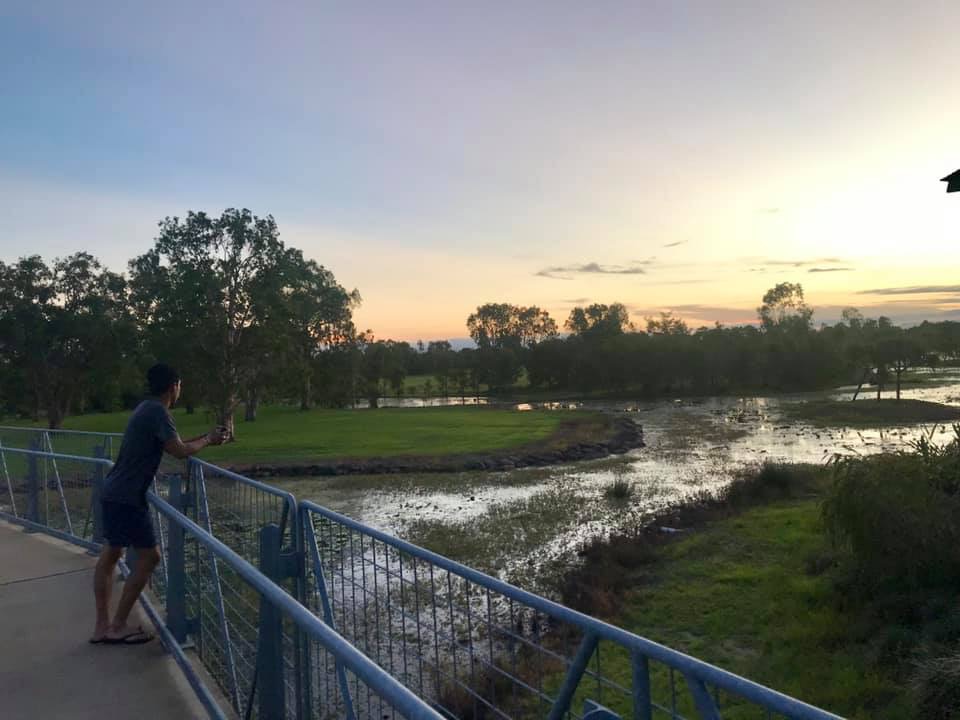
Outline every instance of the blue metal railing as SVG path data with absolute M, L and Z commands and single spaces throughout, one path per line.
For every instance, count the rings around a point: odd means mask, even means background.
M 475 570 L 308 501 L 299 504 L 307 550 L 308 574 L 317 578 L 312 607 L 348 639 L 420 694 L 454 717 L 464 712 L 499 717 L 579 717 L 584 701 L 597 701 L 638 720 L 662 716 L 681 718 L 685 709 L 704 719 L 720 719 L 721 698 L 728 700 L 726 711 L 800 720 L 836 720 L 837 716 Z M 354 697 L 355 705 L 367 702 L 363 697 Z M 686 687 L 676 687 L 677 675 Z M 656 698 L 657 685 L 665 697 Z
M 85 456 L 95 456 L 114 459 L 122 441 L 122 433 L 103 433 L 99 432 L 14 426 L 0 426 L 0 446 Z
M 190 541 L 200 546 L 224 569 L 228 568 L 245 583 L 246 593 L 258 597 L 258 605 L 251 608 L 243 621 L 256 627 L 255 671 L 257 702 L 243 707 L 244 717 L 285 718 L 287 669 L 283 652 L 283 625 L 293 624 L 315 653 L 328 655 L 368 692 L 374 694 L 400 716 L 416 720 L 440 720 L 442 716 L 349 643 L 278 584 L 289 571 L 283 567 L 292 556 L 282 553 L 280 525 L 269 523 L 259 529 L 259 569 L 176 508 L 188 504 L 180 476 L 172 476 L 166 499 L 151 491 L 147 499 L 163 519 L 166 530 L 166 574 L 158 600 L 164 612 L 160 612 L 146 595 L 141 597 L 143 607 L 157 626 L 165 645 L 173 653 L 212 718 L 227 718 L 208 689 L 200 682 L 184 650 L 185 636 L 197 627 L 189 615 L 187 580 L 190 569 L 186 550 Z M 87 503 L 98 478 L 112 465 L 108 460 L 2 447 L 0 456 L 8 469 L 4 479 L 10 492 L 31 495 L 31 478 L 40 475 L 40 463 L 59 461 L 73 477 L 86 476 L 84 499 Z M 92 538 L 99 530 L 91 527 L 86 537 L 64 529 L 62 516 L 43 514 L 31 520 L 7 505 L 0 505 L 0 516 L 34 530 L 41 530 L 94 551 L 100 546 Z M 205 595 L 213 592 L 210 578 L 194 578 L 196 588 Z
M 419 713 L 432 706 L 430 717 L 511 718 L 697 718 L 781 717 L 799 720 L 836 720 L 836 716 L 711 665 L 531 593 L 310 502 L 297 502 L 293 494 L 193 458 L 184 477 L 172 475 L 149 496 L 158 520 L 163 557 L 152 586 L 165 618 L 161 632 L 183 668 L 190 666 L 182 648 L 187 639 L 239 717 L 311 718 L 315 717 L 394 718 L 417 696 Z M 98 547 L 97 487 L 110 463 L 104 459 L 0 447 L 0 480 L 7 482 L 0 501 L 0 515 L 91 548 Z M 148 614 L 161 616 L 148 602 Z
M 276 711 L 283 703 L 283 669 L 278 638 L 282 616 L 286 616 L 308 637 L 332 656 L 371 691 L 377 694 L 404 717 L 414 720 L 440 720 L 441 716 L 408 689 L 403 686 L 287 593 L 266 575 L 164 500 L 150 492 L 149 500 L 169 522 L 171 531 L 187 534 L 235 571 L 261 598 L 259 653 L 257 663 L 261 685 L 260 717 L 281 717 L 284 713 Z M 264 565 L 277 567 L 280 559 L 280 527 L 271 523 L 261 530 L 261 550 L 265 557 L 272 554 L 274 562 Z

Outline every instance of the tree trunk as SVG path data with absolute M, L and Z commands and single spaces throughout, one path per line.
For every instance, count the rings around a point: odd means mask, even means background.
M 63 414 L 57 403 L 54 403 L 48 410 L 47 417 L 48 415 L 48 429 L 59 429 L 62 427 L 63 419 Z
M 48 404 L 47 416 L 49 429 L 62 429 L 63 421 L 69 411 L 69 398 L 61 399 L 54 396 Z
M 230 435 L 234 435 L 235 424 L 234 421 L 234 412 L 237 403 L 233 399 L 216 409 L 217 425 L 225 427 Z
M 896 399 L 898 402 L 901 398 L 901 375 L 904 369 L 898 365 L 896 368 Z
M 31 419 L 35 422 L 39 422 L 41 416 L 42 398 L 39 390 L 35 385 L 33 394 L 32 415 Z
M 310 409 L 311 381 L 310 375 L 306 374 L 303 379 L 301 390 L 300 407 L 300 411 L 306 411 Z
M 864 370 L 862 379 L 861 379 L 853 396 L 852 401 L 856 401 L 864 383 L 865 383 L 868 377 L 869 373 L 869 368 Z
M 245 404 L 244 422 L 251 422 L 256 421 L 259 402 L 259 393 L 255 390 L 249 390 Z

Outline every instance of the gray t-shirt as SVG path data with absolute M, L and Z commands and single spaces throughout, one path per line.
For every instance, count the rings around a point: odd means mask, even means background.
M 146 507 L 146 494 L 151 485 L 162 458 L 165 443 L 177 435 L 174 422 L 166 407 L 156 399 L 146 399 L 139 404 L 132 414 L 125 430 L 117 461 L 107 475 L 101 500 L 142 507 Z

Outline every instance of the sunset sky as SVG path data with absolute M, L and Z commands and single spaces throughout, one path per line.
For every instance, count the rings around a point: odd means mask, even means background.
M 89 250 L 115 270 L 152 245 L 158 219 L 193 209 L 217 213 L 231 205 L 276 217 L 283 241 L 301 248 L 364 297 L 356 322 L 381 337 L 412 340 L 465 337 L 464 319 L 479 304 L 492 301 L 540 305 L 561 323 L 576 304 L 623 301 L 641 324 L 645 315 L 670 309 L 694 324 L 752 322 L 763 291 L 781 281 L 801 282 L 818 320 L 833 321 L 847 304 L 903 322 L 960 317 L 960 194 L 947 195 L 938 179 L 960 167 L 960 3 L 863 1 L 533 2 L 45 2 L 0 3 L 0 260 Z

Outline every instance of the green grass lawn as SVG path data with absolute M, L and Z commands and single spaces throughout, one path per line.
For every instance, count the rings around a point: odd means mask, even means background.
M 519 411 L 473 407 L 415 408 L 367 410 L 313 410 L 302 412 L 291 406 L 265 406 L 259 411 L 257 422 L 245 423 L 238 414 L 235 444 L 203 450 L 200 457 L 211 461 L 238 464 L 257 462 L 304 462 L 345 457 L 422 456 L 482 452 L 514 447 L 548 438 L 569 415 L 544 411 Z M 104 432 L 123 432 L 129 412 L 72 416 L 64 424 L 64 428 Z M 201 411 L 191 415 L 178 408 L 173 413 L 180 435 L 185 438 L 203 433 L 212 426 L 213 420 Z
M 934 402 L 909 399 L 885 399 L 878 401 L 871 399 L 853 401 L 814 401 L 785 406 L 785 410 L 791 417 L 823 426 L 838 426 L 875 427 L 883 425 L 898 425 L 928 422 L 955 422 L 960 420 L 960 408 Z
M 819 521 L 819 502 L 814 499 L 782 502 L 745 511 L 738 516 L 714 522 L 683 539 L 660 547 L 654 565 L 639 572 L 633 588 L 613 622 L 627 629 L 808 702 L 847 717 L 888 719 L 910 717 L 901 678 L 876 672 L 876 637 L 855 618 L 839 609 L 829 576 L 808 573 L 808 560 L 828 552 Z M 611 648 L 604 656 L 604 665 L 619 681 L 629 681 L 630 665 L 626 654 Z M 651 667 L 655 700 L 669 703 L 670 692 L 667 672 L 653 663 Z M 758 717 L 756 709 L 721 695 L 724 718 Z M 680 677 L 677 703 L 688 713 L 692 708 Z M 612 702 L 613 709 L 626 713 L 630 707 Z

